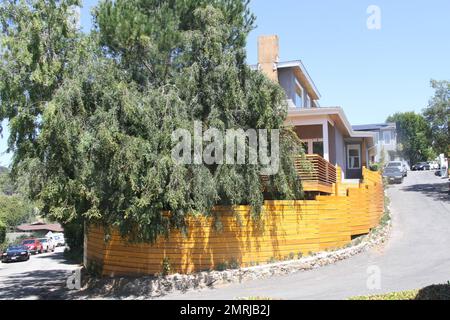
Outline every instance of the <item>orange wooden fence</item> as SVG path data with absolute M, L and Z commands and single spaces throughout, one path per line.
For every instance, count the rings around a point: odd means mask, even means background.
M 175 229 L 168 239 L 162 237 L 154 244 L 132 244 L 121 238 L 117 232 L 114 232 L 107 242 L 102 228 L 94 226 L 88 227 L 86 246 L 87 263 L 98 266 L 104 276 L 131 275 L 151 275 L 163 271 L 163 261 L 168 261 L 172 272 L 185 273 L 214 269 L 220 265 L 225 266 L 236 260 L 243 267 L 279 260 L 291 259 L 311 253 L 344 246 L 350 242 L 352 236 L 368 233 L 372 228 L 377 226 L 383 213 L 384 201 L 382 181 L 380 174 L 364 170 L 364 182 L 357 188 L 347 189 L 347 195 L 319 196 L 316 200 L 300 201 L 269 201 L 264 204 L 262 219 L 255 221 L 251 218 L 249 208 L 245 206 L 215 208 L 220 214 L 222 228 L 218 230 L 211 218 L 192 218 L 188 220 L 189 232 L 185 237 Z

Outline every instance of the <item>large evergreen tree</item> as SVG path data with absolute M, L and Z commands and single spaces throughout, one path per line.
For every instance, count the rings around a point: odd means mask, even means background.
M 32 197 L 40 202 L 43 211 L 63 222 L 88 220 L 110 226 L 118 226 L 124 235 L 134 235 L 136 240 L 154 241 L 158 235 L 168 233 L 170 227 L 183 227 L 187 215 L 193 213 L 210 214 L 213 205 L 250 204 L 258 217 L 263 200 L 260 165 L 235 165 L 215 164 L 179 165 L 170 157 L 173 148 L 172 133 L 181 128 L 193 131 L 194 121 L 201 121 L 205 129 L 213 126 L 223 132 L 228 129 L 281 129 L 280 172 L 269 180 L 268 193 L 279 200 L 301 198 L 301 187 L 293 166 L 292 156 L 301 153 L 295 133 L 283 126 L 287 111 L 283 90 L 258 72 L 250 70 L 245 63 L 245 42 L 254 22 L 245 0 L 129 0 L 101 1 L 95 12 L 96 29 L 88 36 L 82 36 L 68 20 L 75 1 L 32 0 L 18 2 L 10 0 L 2 8 L 1 19 L 5 46 L 1 52 L 0 89 L 2 108 L 1 119 L 10 119 L 12 130 L 10 149 L 15 150 L 14 169 Z M 26 21 L 35 16 L 37 26 L 25 28 Z M 58 25 L 49 37 L 46 32 L 54 24 Z

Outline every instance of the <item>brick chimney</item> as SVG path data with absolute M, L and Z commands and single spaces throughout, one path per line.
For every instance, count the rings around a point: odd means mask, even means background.
M 277 35 L 270 35 L 268 36 L 260 36 L 258 39 L 258 63 L 261 71 L 267 75 L 271 80 L 278 82 L 278 74 L 276 65 L 279 61 L 279 39 Z

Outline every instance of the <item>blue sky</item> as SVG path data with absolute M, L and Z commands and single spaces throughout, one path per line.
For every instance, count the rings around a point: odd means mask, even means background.
M 257 36 L 264 34 L 277 34 L 280 38 L 280 59 L 284 61 L 301 59 L 322 95 L 321 106 L 342 106 L 352 124 L 360 124 L 384 122 L 389 115 L 395 112 L 410 111 L 420 112 L 427 104 L 433 93 L 429 85 L 430 79 L 450 80 L 450 0 L 430 0 L 426 1 L 406 0 L 318 0 L 314 1 L 300 0 L 252 0 L 251 8 L 257 17 L 257 27 L 251 34 L 248 40 L 248 62 L 252 64 L 257 61 Z M 369 17 L 367 12 L 368 5 L 377 5 L 381 10 L 381 30 L 368 30 L 366 22 Z M 81 12 L 81 23 L 84 30 L 90 30 L 92 23 L 89 10 L 98 2 L 94 0 L 84 0 L 84 6 Z M 0 140 L 0 165 L 9 165 L 10 155 L 5 155 L 7 131 Z

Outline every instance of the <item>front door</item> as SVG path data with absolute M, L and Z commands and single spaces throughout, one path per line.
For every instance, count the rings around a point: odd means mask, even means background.
M 348 179 L 361 179 L 362 177 L 362 163 L 361 144 L 347 144 L 346 151 L 347 164 L 346 177 Z

